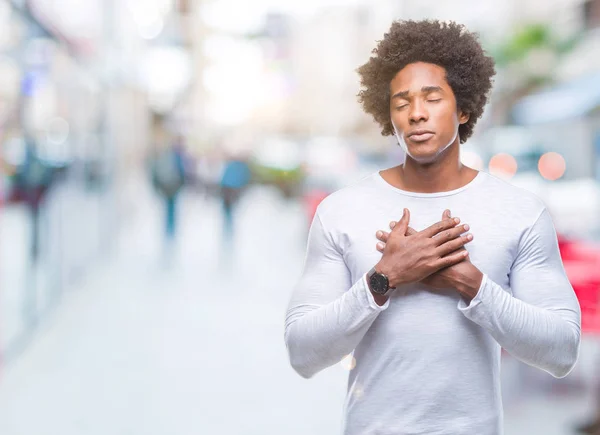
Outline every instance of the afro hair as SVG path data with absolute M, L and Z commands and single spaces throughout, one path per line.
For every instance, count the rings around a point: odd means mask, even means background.
M 374 120 L 382 127 L 381 134 L 385 136 L 394 134 L 390 114 L 390 83 L 397 73 L 407 65 L 417 62 L 424 62 L 438 65 L 445 69 L 447 81 L 455 95 L 458 110 L 469 115 L 469 121 L 459 126 L 460 143 L 464 143 L 473 134 L 474 126 L 483 113 L 492 85 L 492 79 L 495 73 L 494 60 L 486 55 L 478 40 L 477 34 L 467 31 L 464 26 L 453 22 L 442 22 L 435 20 L 411 21 L 394 21 L 389 31 L 378 44 L 368 62 L 358 68 L 362 89 L 357 96 L 365 112 L 373 116 Z

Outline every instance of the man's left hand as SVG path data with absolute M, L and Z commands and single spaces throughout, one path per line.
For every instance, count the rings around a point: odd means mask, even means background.
M 430 275 L 421 281 L 424 284 L 435 289 L 439 289 L 454 288 L 467 300 L 474 298 L 477 293 L 480 286 L 483 275 L 476 266 L 473 265 L 468 256 L 462 261 L 452 266 L 440 270 Z M 389 234 L 384 231 L 377 231 L 376 236 L 379 241 L 376 246 L 377 250 L 383 253 Z M 409 227 L 407 233 L 408 236 L 413 235 L 418 233 L 414 229 Z M 450 218 L 450 213 L 447 209 L 443 214 L 443 218 Z M 390 228 L 393 229 L 396 223 L 394 220 L 390 224 Z M 461 250 L 465 250 L 464 246 Z

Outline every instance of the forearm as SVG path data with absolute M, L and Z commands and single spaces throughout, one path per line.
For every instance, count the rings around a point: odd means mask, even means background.
M 504 349 L 527 364 L 543 369 L 556 377 L 564 377 L 571 371 L 577 359 L 580 340 L 580 326 L 578 305 L 571 300 L 556 301 L 552 307 L 540 307 L 531 305 L 514 297 L 485 276 L 478 294 L 467 307 L 462 301 L 460 307 L 465 316 L 486 329 Z
M 338 362 L 355 349 L 380 312 L 389 306 L 387 302 L 382 306 L 375 302 L 367 287 L 363 276 L 351 289 L 332 302 L 322 306 L 298 305 L 289 309 L 286 317 L 285 338 L 291 364 L 296 371 L 303 377 L 308 378 L 320 371 Z

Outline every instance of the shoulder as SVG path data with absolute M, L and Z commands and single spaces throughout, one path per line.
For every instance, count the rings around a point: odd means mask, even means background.
M 516 217 L 531 224 L 546 210 L 546 205 L 540 197 L 532 192 L 522 187 L 513 184 L 489 173 L 483 171 L 484 181 L 481 192 L 482 198 L 482 202 L 491 206 L 495 210 L 506 216 Z
M 330 194 L 321 202 L 317 208 L 317 216 L 326 223 L 335 224 L 356 216 L 357 213 L 364 209 L 366 201 L 373 200 L 377 192 L 377 186 L 374 180 L 374 174 L 370 174 Z

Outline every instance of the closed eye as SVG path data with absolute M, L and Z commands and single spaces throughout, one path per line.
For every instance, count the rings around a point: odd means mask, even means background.
M 426 101 L 431 102 L 439 102 L 442 100 L 440 99 L 435 99 L 431 100 L 431 99 Z

